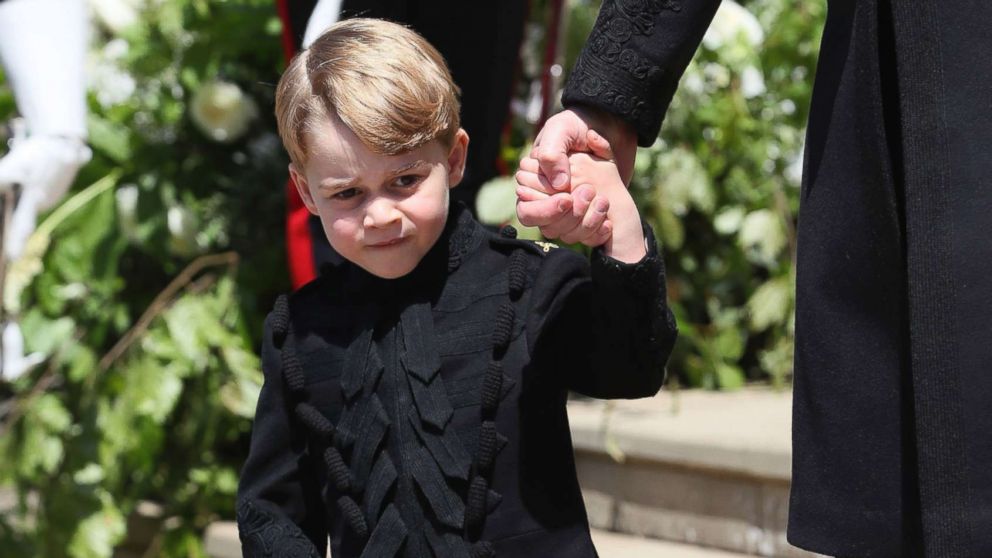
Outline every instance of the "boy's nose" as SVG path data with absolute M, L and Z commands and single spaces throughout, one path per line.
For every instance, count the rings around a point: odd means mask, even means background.
M 400 219 L 400 213 L 393 202 L 383 199 L 379 199 L 371 202 L 367 207 L 365 214 L 363 225 L 367 228 L 383 228 L 391 224 Z

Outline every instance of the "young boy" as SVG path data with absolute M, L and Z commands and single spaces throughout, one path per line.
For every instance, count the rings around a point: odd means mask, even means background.
M 245 556 L 324 556 L 329 535 L 334 558 L 595 557 L 575 470 L 565 407 L 568 389 L 596 397 L 640 397 L 655 394 L 664 380 L 663 368 L 677 333 L 665 300 L 664 270 L 649 228 L 644 226 L 611 161 L 585 156 L 573 156 L 573 184 L 588 184 L 573 192 L 575 211 L 603 243 L 589 262 L 576 253 L 517 239 L 511 228 L 498 235 L 486 231 L 462 206 L 449 209 L 448 193 L 462 178 L 469 137 L 459 127 L 458 92 L 439 54 L 417 34 L 400 26 L 378 20 L 354 19 L 336 24 L 291 63 L 278 85 L 276 107 L 280 133 L 291 158 L 290 172 L 308 209 L 319 216 L 331 245 L 347 260 L 287 298 L 281 297 L 266 323 L 262 358 L 265 378 L 239 491 L 238 520 Z

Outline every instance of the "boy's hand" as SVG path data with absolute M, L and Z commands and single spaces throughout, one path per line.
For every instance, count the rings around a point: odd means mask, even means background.
M 517 177 L 520 186 L 517 191 L 520 204 L 540 199 L 559 197 L 558 207 L 572 203 L 571 209 L 541 227 L 542 234 L 549 238 L 559 238 L 566 243 L 579 242 L 591 246 L 604 245 L 605 255 L 630 263 L 639 261 L 647 254 L 639 213 L 617 169 L 608 142 L 594 131 L 590 129 L 587 133 L 587 143 L 596 155 L 577 153 L 570 155 L 571 195 L 556 192 L 539 171 L 537 160 L 528 158 L 522 161 Z
M 550 239 L 558 239 L 566 243 L 580 243 L 593 247 L 603 245 L 612 234 L 612 225 L 607 218 L 609 207 L 609 200 L 604 196 L 598 194 L 592 185 L 585 185 L 570 192 L 556 192 L 543 175 L 539 174 L 539 162 L 532 158 L 524 158 L 520 164 L 520 170 L 516 173 L 518 204 L 518 213 L 521 204 L 541 200 L 558 203 L 545 203 L 555 212 L 546 216 L 546 224 L 540 227 L 543 236 Z

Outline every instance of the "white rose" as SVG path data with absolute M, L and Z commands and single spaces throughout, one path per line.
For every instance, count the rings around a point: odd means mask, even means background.
M 726 209 L 718 214 L 714 219 L 713 224 L 716 231 L 721 234 L 728 235 L 736 233 L 740 228 L 745 216 L 745 209 L 735 206 Z
M 136 23 L 138 20 L 139 11 L 143 5 L 139 0 L 90 0 L 90 5 L 97 19 L 102 25 L 113 33 L 118 34 Z
M 193 96 L 190 109 L 193 121 L 204 134 L 217 142 L 230 142 L 235 140 L 246 132 L 251 122 L 259 113 L 254 101 L 236 84 L 222 81 L 212 81 L 202 85 Z
M 764 33 L 756 17 L 745 8 L 732 0 L 723 0 L 703 38 L 704 45 L 711 50 L 716 50 L 742 36 L 752 46 L 759 46 L 764 41 Z
M 135 241 L 138 237 L 137 230 L 138 228 L 137 211 L 139 192 L 137 186 L 132 184 L 120 187 L 115 192 L 115 196 L 118 227 L 128 240 Z
M 3 329 L 2 333 L 3 345 L 1 354 L 3 379 L 9 382 L 14 380 L 23 375 L 37 365 L 44 361 L 44 355 L 38 353 L 24 354 L 24 340 L 18 322 L 10 322 Z
M 714 89 L 722 89 L 729 85 L 731 77 L 730 70 L 724 65 L 717 63 L 706 63 L 703 69 L 703 75 L 708 83 L 712 85 Z
M 167 210 L 167 227 L 170 233 L 169 246 L 174 253 L 181 256 L 189 256 L 201 251 L 197 240 L 198 224 L 195 214 L 187 208 L 179 206 L 173 206 Z
M 765 93 L 767 89 L 761 72 L 755 66 L 748 66 L 741 72 L 741 91 L 744 97 L 748 99 L 756 97 Z

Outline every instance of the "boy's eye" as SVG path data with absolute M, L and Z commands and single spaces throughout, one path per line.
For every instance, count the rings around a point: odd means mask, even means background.
M 418 175 L 404 175 L 395 179 L 394 184 L 401 188 L 406 188 L 411 187 L 415 185 L 420 181 L 421 177 Z
M 358 195 L 358 190 L 355 188 L 349 188 L 336 193 L 332 197 L 333 199 L 342 200 L 347 200 L 352 198 Z

